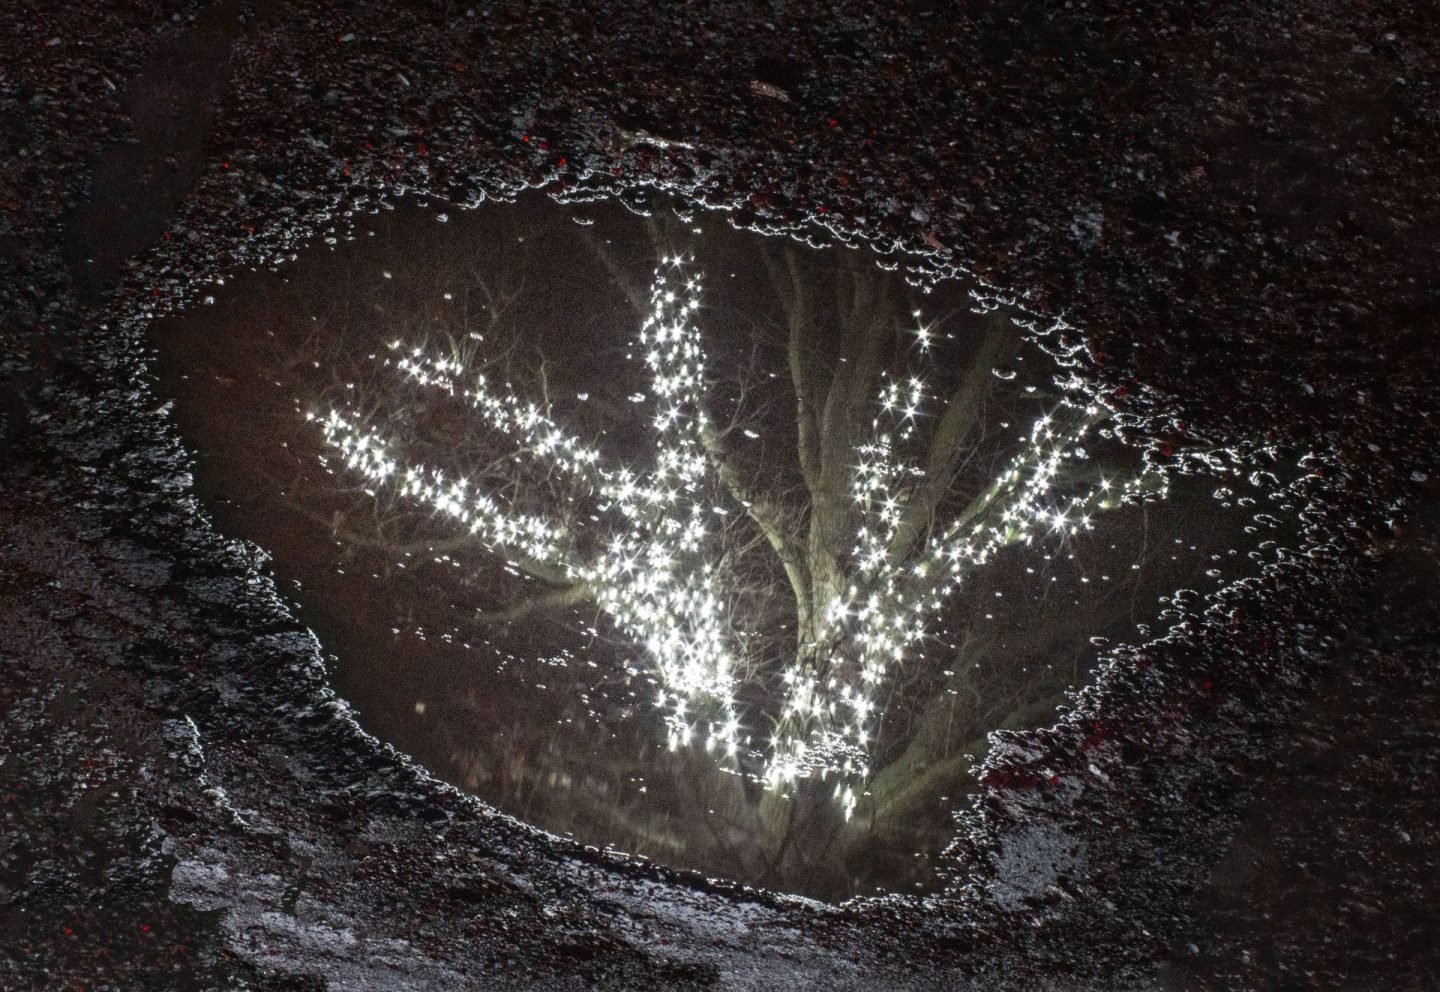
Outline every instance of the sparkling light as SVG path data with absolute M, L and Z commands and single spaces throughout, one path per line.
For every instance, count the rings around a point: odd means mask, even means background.
M 393 365 L 414 383 L 464 402 L 485 426 L 512 439 L 518 453 L 563 474 L 592 495 L 598 508 L 583 543 L 575 522 L 522 511 L 500 495 L 475 491 L 464 478 L 449 478 L 442 468 L 406 462 L 399 444 L 357 415 L 336 409 L 312 417 L 347 468 L 456 522 L 486 548 L 526 571 L 572 584 L 606 613 L 644 655 L 660 682 L 659 698 L 673 749 L 701 739 L 707 748 L 734 757 L 747 740 L 736 713 L 737 678 L 750 668 L 744 639 L 731 626 L 733 599 L 722 576 L 723 537 L 716 524 L 753 506 L 719 482 L 718 453 L 707 441 L 706 360 L 697 324 L 702 276 L 687 270 L 690 258 L 664 258 L 655 278 L 636 348 L 649 374 L 654 460 L 641 468 L 614 464 L 555 422 L 544 407 L 465 369 L 462 363 L 392 342 Z M 868 751 L 888 675 L 910 657 L 945 603 L 971 570 L 984 566 L 1003 547 L 1047 534 L 1069 536 L 1090 528 L 1092 515 L 1156 485 L 1151 473 L 1122 484 L 1110 480 L 1062 494 L 1062 468 L 1109 410 L 1067 402 L 1036 420 L 1023 448 L 961 514 L 938 524 L 921 541 L 896 540 L 926 472 L 910 453 L 937 403 L 920 377 L 883 377 L 868 440 L 857 448 L 849 484 L 856 526 L 852 552 L 839 582 L 814 609 L 819 627 L 784 668 L 785 701 L 763 760 L 765 782 L 781 790 L 806 777 L 836 775 L 835 797 L 848 815 L 857 802 L 855 787 L 869 776 Z M 922 352 L 934 345 L 924 325 L 918 332 Z

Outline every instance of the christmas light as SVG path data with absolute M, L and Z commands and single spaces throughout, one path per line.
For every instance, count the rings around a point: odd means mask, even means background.
M 525 571 L 572 587 L 610 616 L 655 673 L 672 749 L 700 741 L 711 751 L 763 762 L 762 779 L 778 790 L 810 777 L 836 776 L 835 797 L 849 815 L 858 800 L 855 787 L 869 776 L 869 747 L 888 677 L 913 655 L 950 595 L 1003 548 L 1047 535 L 1072 536 L 1091 527 L 1094 513 L 1164 485 L 1151 471 L 1123 484 L 1108 479 L 1068 492 L 1060 482 L 1066 463 L 1081 458 L 1083 441 L 1110 413 L 1100 405 L 1065 402 L 1036 420 L 1022 449 L 965 509 L 918 536 L 901 535 L 927 474 L 913 451 L 942 410 L 920 377 L 883 375 L 868 438 L 857 447 L 848 482 L 854 533 L 852 549 L 836 580 L 816 593 L 810 624 L 783 667 L 784 700 L 764 754 L 750 751 L 737 711 L 738 679 L 774 658 L 732 628 L 735 593 L 726 582 L 722 525 L 731 517 L 756 516 L 757 506 L 721 479 L 726 470 L 708 416 L 706 358 L 696 319 L 703 280 L 688 258 L 673 256 L 657 270 L 635 350 L 648 372 L 652 457 L 638 467 L 616 464 L 553 420 L 547 407 L 519 396 L 512 388 L 467 372 L 463 362 L 391 342 L 392 365 L 418 388 L 438 391 L 469 407 L 483 426 L 512 440 L 518 454 L 564 475 L 593 501 L 596 512 L 581 521 L 522 510 L 498 493 L 482 492 L 441 468 L 407 462 L 399 442 L 355 413 L 335 408 L 312 416 L 346 468 L 464 527 L 480 545 Z M 923 323 L 918 333 L 922 353 L 934 348 L 934 337 Z

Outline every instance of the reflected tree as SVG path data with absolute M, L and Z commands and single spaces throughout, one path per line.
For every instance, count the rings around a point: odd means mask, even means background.
M 1013 690 L 1026 679 L 1009 672 L 1001 694 L 976 678 L 985 638 L 968 630 L 945 651 L 930 651 L 967 583 L 1011 545 L 1065 540 L 1088 530 L 1094 515 L 1161 484 L 1145 474 L 1120 478 L 1089 450 L 1111 411 L 1054 389 L 1043 406 L 994 396 L 1018 339 L 1012 321 L 998 312 L 969 322 L 962 337 L 910 311 L 859 252 L 841 252 L 823 285 L 803 270 L 793 244 L 761 257 L 780 308 L 745 315 L 746 333 L 708 334 L 702 272 L 679 252 L 663 258 L 648 292 L 629 286 L 641 324 L 627 351 L 643 386 L 620 402 L 599 384 L 562 402 L 544 365 L 515 354 L 525 329 L 500 288 L 485 309 L 486 330 L 436 345 L 395 339 L 376 359 L 415 402 L 406 408 L 382 391 L 310 412 L 331 451 L 379 508 L 416 507 L 447 521 L 455 543 L 485 548 L 511 576 L 511 593 L 476 610 L 481 624 L 523 624 L 587 604 L 656 679 L 670 748 L 720 771 L 688 780 L 694 803 L 730 809 L 729 828 L 770 837 L 751 876 L 783 876 L 909 814 L 911 797 L 954 769 L 957 685 L 974 696 L 972 709 L 1010 716 L 1025 705 L 1053 705 L 1057 684 L 1036 698 Z M 439 448 L 484 450 L 464 468 L 418 457 L 415 439 L 438 428 L 452 434 Z M 372 525 L 346 536 L 386 545 L 383 510 Z M 996 428 L 1016 414 L 1027 418 L 1024 430 Z M 943 657 L 944 689 L 928 656 Z M 713 844 L 731 845 L 719 827 Z

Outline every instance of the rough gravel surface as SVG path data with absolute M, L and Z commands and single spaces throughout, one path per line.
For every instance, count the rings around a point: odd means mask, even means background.
M 0 9 L 0 939 L 0 988 L 327 989 L 637 988 L 1422 989 L 1435 974 L 1437 680 L 1439 676 L 1435 297 L 1440 45 L 1429 4 L 1400 2 L 1213 5 L 1093 3 L 561 4 L 114 0 Z M 997 739 L 974 807 L 960 811 L 950 885 L 940 895 L 821 906 L 623 861 L 539 834 L 444 786 L 362 731 L 329 689 L 319 647 L 274 591 L 262 552 L 217 535 L 191 496 L 186 454 L 149 386 L 146 322 L 200 299 L 215 279 L 347 236 L 347 217 L 400 195 L 464 207 L 541 183 L 574 197 L 673 188 L 761 230 L 821 231 L 903 256 L 917 271 L 972 271 L 1024 303 L 1085 380 L 1121 404 L 1134 442 L 1176 463 L 1233 445 L 1310 453 L 1294 503 L 1307 531 L 1304 550 L 1210 601 L 1176 600 L 1165 637 L 1117 649 L 1054 727 Z

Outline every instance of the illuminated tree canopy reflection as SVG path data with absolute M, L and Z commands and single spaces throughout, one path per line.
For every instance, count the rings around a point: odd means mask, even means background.
M 395 340 L 378 360 L 409 386 L 465 405 L 475 431 L 504 437 L 514 449 L 503 471 L 547 475 L 551 505 L 407 456 L 408 412 L 396 404 L 338 404 L 311 413 L 332 453 L 373 487 L 427 508 L 543 590 L 503 611 L 511 619 L 536 609 L 589 601 L 607 616 L 657 677 L 671 748 L 701 747 L 781 793 L 809 779 L 833 780 L 833 794 L 848 818 L 871 772 L 871 747 L 888 680 L 905 667 L 935 625 L 948 598 L 1007 545 L 1074 537 L 1089 529 L 1094 515 L 1165 486 L 1155 471 L 1110 479 L 1085 450 L 1112 412 L 1096 399 L 1061 396 L 1033 421 L 1018 448 L 978 488 L 957 492 L 979 417 L 977 398 L 990 371 L 984 352 L 944 393 L 930 384 L 939 345 L 919 313 L 865 320 L 833 332 L 834 359 L 824 370 L 808 359 L 797 322 L 787 353 L 798 491 L 777 487 L 735 454 L 736 437 L 757 437 L 765 425 L 740 418 L 723 425 L 711 411 L 727 399 L 707 363 L 701 274 L 688 256 L 674 255 L 657 269 L 631 355 L 644 365 L 649 449 L 642 457 L 618 460 L 562 422 L 548 396 L 533 396 L 472 366 L 476 354 Z M 753 574 L 736 563 L 757 547 L 765 548 L 790 602 L 793 629 L 753 629 L 742 600 Z M 774 709 L 758 715 L 736 702 L 751 680 L 777 677 L 783 687 Z

